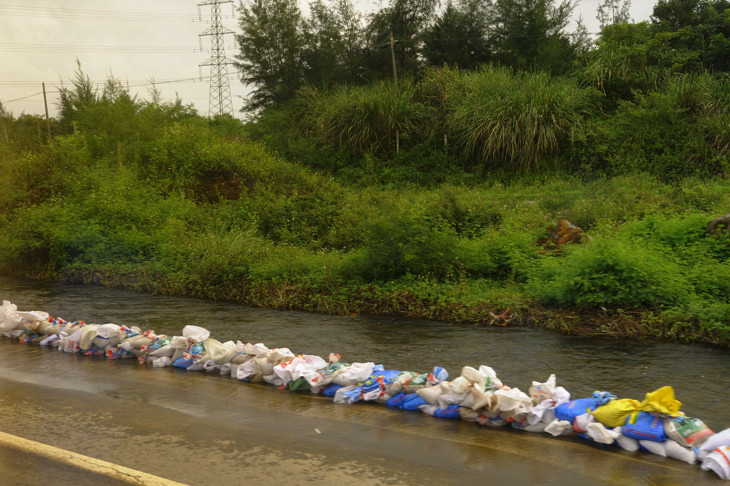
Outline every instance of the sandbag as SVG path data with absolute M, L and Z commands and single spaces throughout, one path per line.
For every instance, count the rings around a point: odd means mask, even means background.
M 641 403 L 633 399 L 617 399 L 612 400 L 608 403 L 597 408 L 591 412 L 597 421 L 608 427 L 615 427 L 622 426 L 626 421 L 629 416 L 639 411 Z
M 638 414 L 632 424 L 632 417 L 627 417 L 627 423 L 622 426 L 622 434 L 640 441 L 647 440 L 645 441 L 664 442 L 667 438 L 664 429 L 664 419 L 660 416 L 656 416 L 643 411 Z
M 706 456 L 703 460 L 701 467 L 703 470 L 715 472 L 719 477 L 726 480 L 730 479 L 730 446 L 723 445 L 715 449 Z
M 577 416 L 581 415 L 597 408 L 596 405 L 596 400 L 592 397 L 588 398 L 576 399 L 556 407 L 555 412 L 556 417 L 560 420 L 568 421 L 572 424 Z
M 681 416 L 677 417 L 668 417 L 664 422 L 664 426 L 666 435 L 680 444 L 685 447 L 696 447 L 701 445 L 710 437 L 715 433 L 700 419 Z

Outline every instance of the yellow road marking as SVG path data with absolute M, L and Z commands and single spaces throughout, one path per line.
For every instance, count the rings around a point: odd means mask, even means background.
M 42 456 L 57 462 L 63 463 L 101 475 L 136 485 L 145 486 L 187 486 L 187 485 L 122 466 L 73 452 L 8 434 L 0 431 L 0 444 L 24 452 Z

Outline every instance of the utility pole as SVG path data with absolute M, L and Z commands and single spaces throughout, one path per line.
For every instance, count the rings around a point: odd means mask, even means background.
M 198 3 L 198 7 L 211 5 L 211 20 L 210 27 L 199 36 L 211 36 L 211 57 L 198 66 L 210 66 L 209 117 L 225 114 L 233 115 L 233 106 L 228 75 L 228 66 L 231 62 L 226 57 L 224 47 L 224 35 L 235 33 L 221 24 L 221 4 L 228 3 L 233 3 L 233 0 L 206 0 Z
M 389 40 L 391 57 L 393 74 L 394 84 L 394 88 L 397 94 L 398 90 L 398 83 L 396 62 L 395 55 L 395 43 L 393 34 L 392 29 L 389 34 Z M 399 152 L 399 131 L 400 130 L 396 129 L 396 154 L 400 153 Z
M 42 84 L 44 101 L 47 130 L 48 141 L 50 142 L 51 136 L 51 128 L 49 116 L 47 99 L 45 83 L 43 82 Z

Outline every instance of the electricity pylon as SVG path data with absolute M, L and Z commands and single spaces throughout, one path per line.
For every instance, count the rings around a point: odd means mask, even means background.
M 211 36 L 211 57 L 199 65 L 202 66 L 210 66 L 209 116 L 210 117 L 223 114 L 233 114 L 233 106 L 228 75 L 228 64 L 232 64 L 226 57 L 224 47 L 224 35 L 235 33 L 221 24 L 221 4 L 234 2 L 231 0 L 206 0 L 198 3 L 198 7 L 211 5 L 211 20 L 210 27 L 200 34 L 200 36 Z

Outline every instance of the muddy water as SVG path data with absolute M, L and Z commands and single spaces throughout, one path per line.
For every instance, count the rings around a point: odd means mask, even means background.
M 730 352 L 707 346 L 634 341 L 609 338 L 581 338 L 522 328 L 489 328 L 398 318 L 364 316 L 338 317 L 304 313 L 267 310 L 201 300 L 153 296 L 97 287 L 50 284 L 0 277 L 0 298 L 17 303 L 19 310 L 42 310 L 69 320 L 134 325 L 172 335 L 178 334 L 187 323 L 209 328 L 211 336 L 221 341 L 234 340 L 263 343 L 270 347 L 287 347 L 296 353 L 326 355 L 332 352 L 341 353 L 345 362 L 372 361 L 389 369 L 428 371 L 435 366 L 443 366 L 453 376 L 458 375 L 462 366 L 487 364 L 493 368 L 505 384 L 527 390 L 532 380 L 543 381 L 553 372 L 574 398 L 588 396 L 595 390 L 607 390 L 619 396 L 642 399 L 645 393 L 666 385 L 673 386 L 686 414 L 699 417 L 717 431 L 730 426 L 730 406 L 727 401 L 729 388 Z

